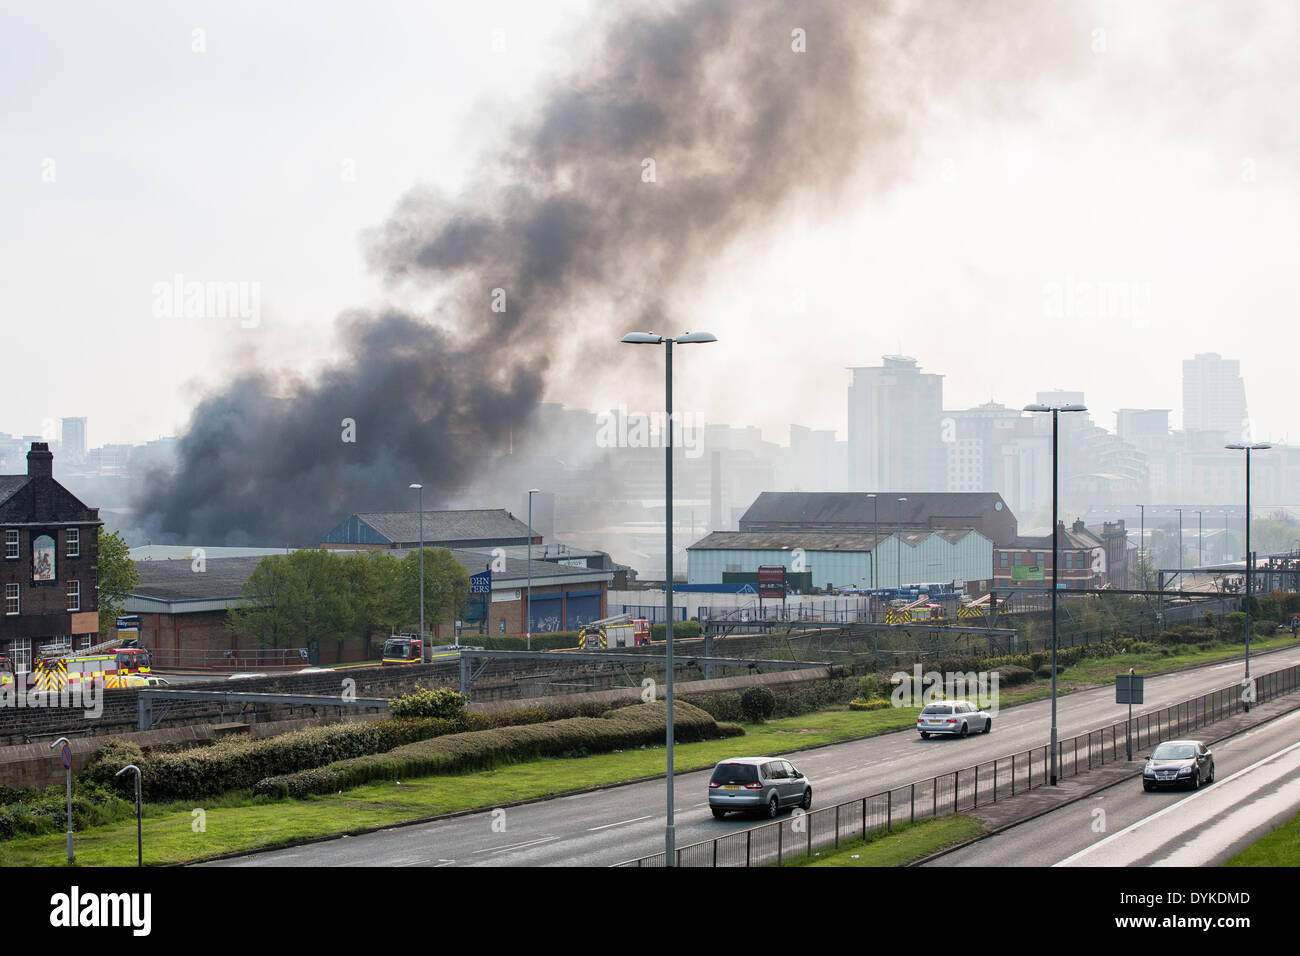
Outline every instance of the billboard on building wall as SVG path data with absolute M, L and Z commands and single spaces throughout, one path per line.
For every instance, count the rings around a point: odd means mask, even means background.
M 1044 581 L 1044 569 L 1041 565 L 1027 566 L 1016 565 L 1012 569 L 1012 573 L 1011 577 L 1012 581 L 1036 581 L 1040 582 Z
M 54 539 L 48 535 L 42 535 L 33 540 L 32 577 L 33 581 L 56 581 L 56 553 Z

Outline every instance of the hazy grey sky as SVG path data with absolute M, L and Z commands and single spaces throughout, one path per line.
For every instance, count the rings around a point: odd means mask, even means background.
M 975 66 L 951 72 L 920 47 L 907 77 L 874 92 L 906 118 L 913 131 L 890 155 L 875 157 L 841 202 L 792 209 L 698 264 L 698 277 L 674 296 L 676 330 L 710 329 L 721 342 L 680 352 L 677 406 L 716 421 L 762 425 L 768 438 L 784 441 L 789 421 L 844 430 L 847 371 L 901 350 L 945 377 L 945 406 L 956 409 L 993 399 L 1015 406 L 1052 387 L 1084 390 L 1096 421 L 1111 429 L 1120 407 L 1181 407 L 1181 360 L 1207 350 L 1241 360 L 1256 438 L 1300 440 L 1293 396 L 1300 169 L 1297 7 L 1290 3 L 1024 2 L 933 6 L 952 15 L 952 48 Z M 88 415 L 90 443 L 144 440 L 181 430 L 197 397 L 250 355 L 305 372 L 331 356 L 333 322 L 343 310 L 411 299 L 368 269 L 363 235 L 383 224 L 406 193 L 424 184 L 454 195 L 554 83 L 580 69 L 591 38 L 621 7 L 584 0 L 480 3 L 9 3 L 0 14 L 0 251 L 6 296 L 0 431 L 39 432 L 58 416 Z M 155 284 L 184 279 L 257 283 L 261 312 L 255 328 L 231 320 L 155 316 Z M 546 398 L 591 408 L 657 408 L 663 398 L 660 365 L 638 359 L 626 373 L 553 375 Z M 1100 285 L 1119 298 L 1110 312 L 1088 294 Z M 812 34 L 804 56 L 817 57 L 820 37 Z M 810 124 L 810 139 L 835 134 Z M 670 169 L 656 188 L 673 189 Z

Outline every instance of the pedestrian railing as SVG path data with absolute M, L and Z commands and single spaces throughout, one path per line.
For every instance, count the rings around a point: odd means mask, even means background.
M 895 825 L 984 807 L 1050 783 L 1050 745 L 1028 750 L 806 813 L 798 810 L 789 818 L 676 849 L 676 866 L 741 867 L 775 864 L 812 855 L 817 850 L 838 848 L 841 843 L 890 829 Z M 1101 728 L 1063 740 L 1057 743 L 1057 777 L 1071 777 L 1103 765 L 1126 760 L 1130 738 L 1135 759 L 1141 750 L 1163 740 L 1175 738 L 1300 688 L 1300 664 L 1204 695 Z M 617 864 L 621 866 L 664 867 L 664 852 Z

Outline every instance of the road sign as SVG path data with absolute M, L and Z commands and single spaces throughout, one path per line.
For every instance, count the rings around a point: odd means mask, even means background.
M 491 586 L 492 574 L 490 569 L 477 573 L 471 576 L 470 583 L 470 594 L 490 594 L 492 589 Z
M 61 754 L 62 764 L 65 769 L 70 768 L 71 764 L 71 755 L 70 746 L 65 743 L 61 750 Z
M 1117 675 L 1116 680 L 1116 704 L 1142 704 L 1144 700 L 1144 677 L 1139 675 Z
M 759 585 L 759 598 L 784 598 L 786 591 L 786 570 L 784 566 L 760 566 L 757 570 L 757 581 Z

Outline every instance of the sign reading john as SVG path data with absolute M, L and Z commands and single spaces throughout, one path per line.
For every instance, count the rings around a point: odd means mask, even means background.
M 42 535 L 34 539 L 33 546 L 33 564 L 32 569 L 33 581 L 56 581 L 56 554 L 55 543 L 52 537 L 48 535 Z

